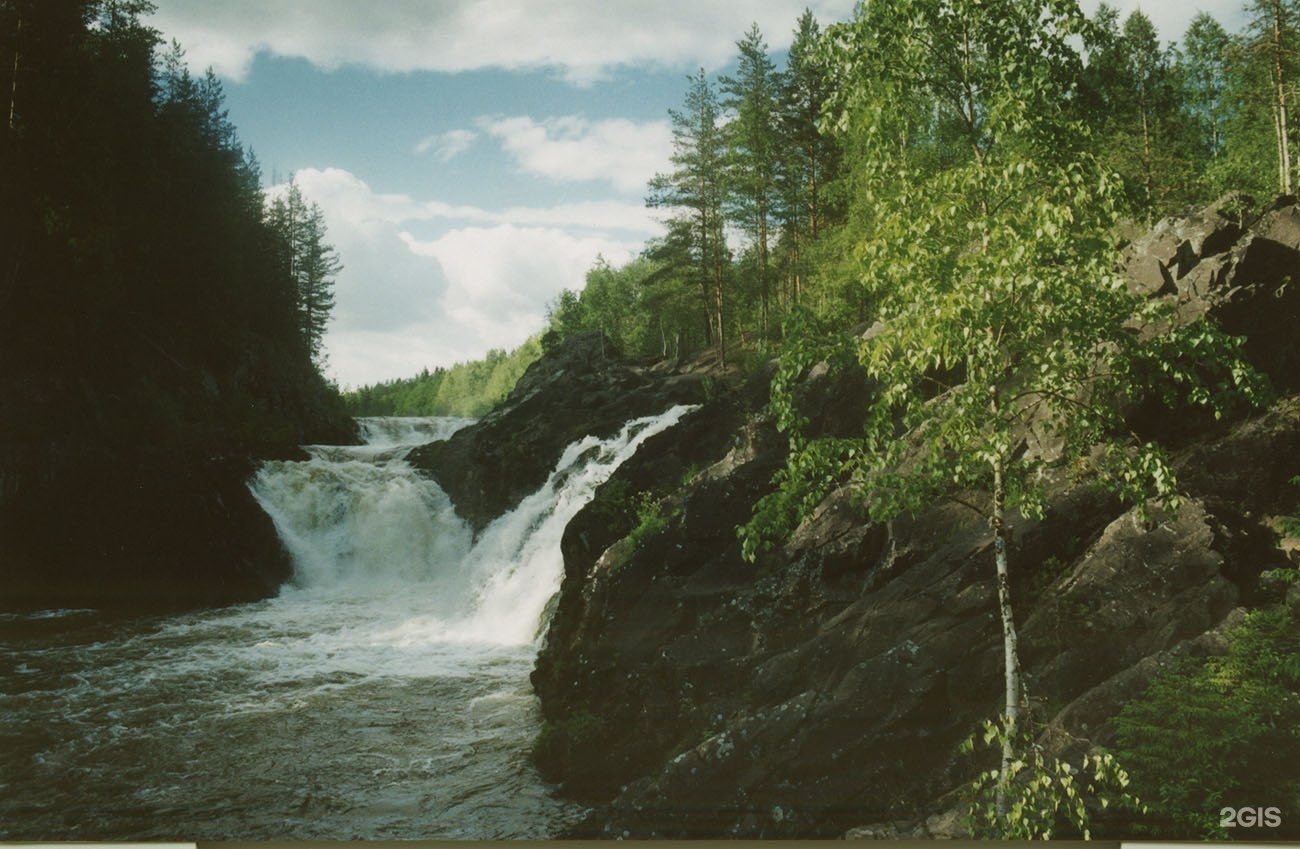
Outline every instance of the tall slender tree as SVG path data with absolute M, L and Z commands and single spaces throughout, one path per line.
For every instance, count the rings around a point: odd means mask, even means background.
M 326 230 L 323 211 L 314 202 L 309 207 L 303 226 L 301 271 L 299 281 L 299 311 L 301 332 L 313 359 L 320 364 L 323 358 L 322 341 L 335 304 L 333 289 L 338 273 L 342 270 L 342 264 L 332 246 L 325 240 Z
M 730 190 L 726 193 L 728 215 L 749 239 L 755 255 L 759 294 L 760 332 L 765 336 L 768 331 L 772 282 L 771 267 L 771 245 L 775 212 L 780 203 L 779 186 L 781 140 L 778 134 L 778 103 L 783 82 L 769 55 L 767 46 L 757 25 L 753 24 L 743 39 L 737 42 L 739 53 L 737 74 L 721 80 L 722 107 L 733 111 L 734 119 L 725 125 L 724 134 L 728 149 L 728 182 Z
M 1128 180 L 1137 208 L 1148 217 L 1159 214 L 1174 203 L 1190 200 L 1195 193 L 1193 183 L 1209 158 L 1201 154 L 1199 141 L 1189 129 L 1197 123 L 1184 116 L 1172 47 L 1162 46 L 1153 23 L 1141 10 L 1130 13 L 1120 25 L 1117 10 L 1103 3 L 1096 11 L 1091 26 L 1085 31 L 1089 60 L 1083 79 L 1082 103 L 1105 163 Z
M 332 246 L 325 241 L 326 231 L 323 213 L 319 206 L 306 200 L 297 184 L 291 180 L 284 193 L 270 202 L 267 213 L 268 221 L 278 237 L 278 260 L 283 272 L 293 281 L 299 336 L 315 361 L 320 362 L 322 341 L 334 304 L 333 287 L 335 279 L 342 266 Z
M 1291 194 L 1293 185 L 1293 170 L 1291 132 L 1291 111 L 1297 54 L 1296 9 L 1294 0 L 1252 0 L 1247 6 L 1251 16 L 1247 34 L 1254 51 L 1266 58 L 1272 91 L 1271 96 L 1279 190 L 1284 194 Z
M 651 180 L 647 205 L 670 210 L 669 231 L 685 238 L 694 267 L 694 275 L 705 294 L 707 323 L 710 339 L 723 363 L 726 359 L 726 297 L 725 286 L 730 256 L 725 237 L 724 205 L 727 191 L 726 146 L 720 122 L 720 105 L 714 88 L 702 68 L 690 80 L 683 111 L 670 110 L 674 142 L 671 160 L 675 170 L 667 174 L 658 174 Z
M 1182 50 L 1177 65 L 1187 107 L 1199 126 L 1200 146 L 1203 153 L 1213 160 L 1220 156 L 1224 146 L 1225 100 L 1228 54 L 1231 38 L 1221 24 L 1212 16 L 1200 11 L 1191 21 L 1183 38 Z
M 1155 198 L 1156 178 L 1155 151 L 1156 123 L 1165 112 L 1161 107 L 1166 105 L 1168 89 L 1167 81 L 1169 68 L 1167 53 L 1161 50 L 1158 35 L 1149 17 L 1139 11 L 1133 11 L 1125 21 L 1122 36 L 1127 64 L 1127 79 L 1131 83 L 1132 109 L 1135 114 L 1135 129 L 1140 143 L 1138 154 L 1143 189 L 1148 205 Z
M 790 299 L 796 303 L 800 302 L 804 285 L 806 245 L 818 239 L 828 219 L 825 186 L 834 178 L 840 157 L 838 144 L 833 134 L 821 132 L 822 114 L 834 86 L 818 51 L 821 29 L 811 11 L 806 9 L 800 17 L 789 52 L 779 107 L 779 130 L 785 152 L 781 169 L 782 202 L 778 213 L 782 227 L 782 236 L 789 258 Z

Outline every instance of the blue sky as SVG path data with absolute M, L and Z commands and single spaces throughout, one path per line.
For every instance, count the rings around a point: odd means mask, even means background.
M 737 41 L 754 21 L 776 52 L 787 46 L 799 15 L 807 5 L 823 25 L 850 17 L 855 0 L 657 0 L 653 3 L 612 0 L 158 0 L 152 23 L 166 38 L 180 41 L 194 70 L 212 67 L 223 81 L 231 119 L 261 162 L 267 184 L 294 177 L 306 196 L 321 206 L 344 269 L 337 280 L 335 318 L 324 340 L 329 372 L 345 389 L 481 356 L 491 348 L 513 348 L 544 326 L 546 306 L 563 288 L 580 288 L 598 254 L 617 264 L 630 258 L 659 230 L 655 213 L 643 207 L 647 179 L 668 168 L 671 140 L 667 111 L 680 105 L 689 75 L 702 66 L 713 74 L 730 66 Z M 1152 17 L 1165 39 L 1176 39 L 1199 8 L 1211 12 L 1232 30 L 1240 24 L 1240 0 L 1125 2 L 1115 4 L 1123 14 L 1138 7 Z

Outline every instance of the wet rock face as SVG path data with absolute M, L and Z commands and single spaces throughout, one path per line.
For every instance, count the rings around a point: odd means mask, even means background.
M 962 505 L 940 502 L 918 517 L 871 525 L 849 491 L 834 492 L 779 551 L 753 564 L 742 562 L 735 533 L 784 461 L 784 441 L 764 415 L 761 392 L 713 399 L 678 428 L 657 436 L 605 485 L 624 497 L 649 492 L 664 522 L 637 531 L 598 497 L 570 526 L 564 542 L 566 578 L 533 678 L 546 722 L 535 760 L 565 791 L 597 805 L 575 837 L 831 837 L 871 823 L 870 832 L 918 836 L 958 834 L 951 792 L 983 766 L 958 755 L 958 743 L 998 710 L 1002 693 L 1001 637 L 995 606 L 991 539 L 986 526 Z M 1180 513 L 1148 520 L 1090 489 L 1054 480 L 1043 520 L 1014 522 L 1010 558 L 1026 685 L 1038 720 L 1050 724 L 1053 747 L 1060 752 L 1112 740 L 1109 718 L 1171 657 L 1222 651 L 1222 629 L 1262 592 L 1260 573 L 1288 562 L 1266 520 L 1296 507 L 1289 479 L 1300 472 L 1300 399 L 1292 396 L 1257 417 L 1190 437 L 1174 459 L 1187 497 Z M 1159 274 L 1144 284 L 1153 296 L 1175 299 L 1186 321 L 1203 314 L 1253 330 L 1251 356 L 1283 386 L 1296 351 L 1285 276 L 1300 245 L 1295 203 L 1284 200 L 1256 218 L 1234 217 L 1225 204 L 1159 230 L 1129 265 Z M 804 392 L 826 431 L 846 432 L 867 388 L 812 375 Z
M 449 439 L 415 449 L 407 456 L 410 462 L 433 477 L 449 495 L 458 513 L 478 531 L 544 484 L 565 448 L 583 436 L 607 437 L 617 433 L 628 420 L 660 413 L 678 403 L 698 403 L 707 393 L 704 376 L 677 373 L 669 369 L 639 368 L 625 360 L 605 334 L 597 332 L 575 336 L 531 365 L 503 404 L 477 423 L 461 430 Z

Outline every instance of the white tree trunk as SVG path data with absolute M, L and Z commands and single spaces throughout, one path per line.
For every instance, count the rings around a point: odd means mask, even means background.
M 1020 668 L 1018 657 L 1018 641 L 1010 598 L 1004 505 L 1005 496 L 1002 463 L 1000 458 L 994 465 L 993 513 L 992 517 L 999 607 L 1003 633 L 1005 692 L 1005 736 L 1003 740 L 1001 769 L 996 793 L 996 809 L 999 820 L 1004 821 L 1008 811 L 1009 768 L 1015 759 L 1015 738 L 1018 726 L 1021 695 Z
M 1285 80 L 1284 59 L 1285 46 L 1283 42 L 1283 8 L 1281 2 L 1275 2 L 1273 6 L 1273 41 L 1274 75 L 1277 88 L 1276 115 L 1278 140 L 1280 188 L 1283 194 L 1290 194 L 1292 190 L 1291 173 L 1292 169 L 1289 145 L 1288 109 Z

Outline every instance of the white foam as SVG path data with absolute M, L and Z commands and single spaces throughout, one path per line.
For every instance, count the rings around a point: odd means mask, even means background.
M 274 522 L 295 563 L 294 578 L 276 601 L 278 630 L 300 631 L 295 639 L 277 635 L 270 646 L 263 637 L 256 648 L 294 655 L 294 664 L 335 657 L 335 670 L 390 670 L 395 664 L 450 675 L 463 646 L 530 646 L 543 631 L 542 615 L 564 576 L 560 542 L 565 526 L 609 476 L 648 438 L 676 424 L 693 407 L 677 406 L 660 415 L 633 420 L 608 439 L 585 437 L 567 447 L 544 486 L 484 529 L 477 541 L 439 487 L 404 461 L 412 440 L 453 432 L 466 421 L 363 419 L 363 430 L 372 444 L 362 448 L 315 448 L 310 461 L 266 463 L 249 486 Z M 313 606 L 327 600 L 334 606 L 323 629 Z

